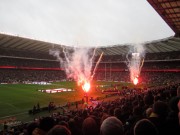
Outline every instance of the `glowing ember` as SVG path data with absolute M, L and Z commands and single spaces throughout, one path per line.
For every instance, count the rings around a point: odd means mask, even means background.
M 134 78 L 133 82 L 135 86 L 136 85 L 138 84 L 138 78 Z
M 86 92 L 88 92 L 90 88 L 90 83 L 86 82 L 82 85 L 82 89 Z

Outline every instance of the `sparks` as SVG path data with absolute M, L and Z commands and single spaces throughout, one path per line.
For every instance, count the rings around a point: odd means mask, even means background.
M 97 68 L 102 58 L 103 54 L 103 52 L 102 52 L 94 68 L 93 73 L 91 77 L 92 80 L 94 76 Z
M 96 51 L 96 47 L 93 52 L 88 48 L 78 48 L 74 47 L 73 49 L 65 48 L 63 47 L 62 53 L 64 54 L 64 57 L 61 57 L 60 52 L 61 51 L 56 51 L 54 50 L 50 51 L 50 54 L 57 57 L 57 58 L 60 62 L 63 69 L 64 69 L 67 76 L 67 78 L 74 79 L 72 80 L 76 81 L 78 86 L 82 87 L 82 89 L 84 92 L 88 92 L 90 89 L 90 83 L 92 80 L 95 74 L 97 68 L 102 58 L 103 54 L 102 52 L 98 60 L 95 65 L 94 69 L 92 69 L 93 63 L 95 57 Z

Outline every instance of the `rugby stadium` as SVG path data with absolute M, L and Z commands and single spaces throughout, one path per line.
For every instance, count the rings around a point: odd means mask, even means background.
M 118 44 L 107 46 L 80 48 L 33 39 L 10 34 L 0 33 L 0 120 L 1 128 L 0 132 L 6 134 L 32 134 L 28 127 L 32 123 L 36 123 L 34 128 L 42 128 L 38 124 L 43 122 L 43 118 L 49 118 L 53 119 L 55 123 L 60 125 L 67 124 L 68 130 L 73 135 L 77 134 L 88 135 L 89 132 L 94 135 L 98 135 L 101 129 L 102 135 L 106 135 L 101 124 L 108 117 L 114 116 L 120 120 L 124 129 L 122 135 L 131 134 L 133 128 L 136 122 L 141 119 L 148 119 L 149 124 L 153 123 L 160 134 L 175 134 L 180 133 L 179 129 L 178 110 L 178 104 L 179 98 L 177 94 L 180 83 L 180 1 L 176 0 L 147 0 L 154 9 L 173 31 L 175 35 L 171 37 L 147 42 L 142 45 L 144 49 L 142 52 L 130 44 Z M 97 123 L 92 125 L 84 124 L 88 118 L 93 119 Z M 153 113 L 157 115 L 157 119 L 152 119 L 153 116 L 145 114 L 148 109 Z M 165 120 L 167 124 L 162 124 Z M 159 119 L 160 123 L 156 124 Z M 95 129 L 91 130 L 92 126 Z

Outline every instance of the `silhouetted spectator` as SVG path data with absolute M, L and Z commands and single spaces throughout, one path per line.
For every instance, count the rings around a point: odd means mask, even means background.
M 47 134 L 48 135 L 71 135 L 71 131 L 66 127 L 61 125 L 57 125 L 53 127 Z
M 142 119 L 140 120 L 135 124 L 134 129 L 134 135 L 159 135 L 158 132 L 157 128 L 155 126 L 152 122 L 147 119 Z
M 180 85 L 177 89 L 177 96 L 180 97 Z
M 167 118 L 167 125 L 169 134 L 178 135 L 180 134 L 180 130 L 178 116 L 178 111 L 179 113 L 178 107 L 178 103 L 180 98 L 176 96 L 176 97 L 171 98 L 171 100 L 169 102 L 170 111 Z
M 36 122 L 32 122 L 28 124 L 27 127 L 27 131 L 28 135 L 32 135 L 33 130 L 38 127 L 38 124 Z
M 168 112 L 168 106 L 165 102 L 159 101 L 158 101 L 154 103 L 153 107 L 153 111 L 150 116 L 149 119 L 157 128 L 159 132 L 160 135 L 166 135 L 167 133 L 167 129 L 168 131 L 167 127 L 167 123 L 166 119 Z
M 33 131 L 33 135 L 43 135 L 47 134 L 48 131 L 53 127 L 55 123 L 53 118 L 49 117 L 45 117 L 41 119 L 39 125 L 40 126 Z
M 37 103 L 37 111 L 40 111 L 40 105 L 41 104 Z
M 107 117 L 109 118 L 105 119 L 101 125 L 100 130 L 100 134 L 103 135 L 124 135 L 124 130 L 123 132 L 124 128 L 123 130 L 123 125 L 121 121 L 115 117 Z
M 153 110 L 151 109 L 153 108 L 147 108 L 145 111 L 145 117 L 147 117 L 148 118 L 151 114 Z
M 178 112 L 179 123 L 179 127 L 180 125 L 180 99 L 178 103 L 178 107 L 179 113 Z
M 57 124 L 67 127 L 69 130 L 69 124 L 65 121 L 61 121 Z
M 93 118 L 89 117 L 87 118 L 83 121 L 82 130 L 83 135 L 98 135 L 99 134 L 99 130 L 96 122 Z
M 145 105 L 145 109 L 146 109 L 152 106 L 154 101 L 154 98 L 151 92 L 150 91 L 146 94 L 148 95 L 145 95 L 144 100 Z
M 71 132 L 72 135 L 81 135 L 81 130 L 80 132 L 78 126 L 75 121 L 75 120 L 71 118 L 68 122 L 69 128 Z
M 78 102 L 77 101 L 75 102 L 76 108 L 77 110 L 78 108 Z
M 35 105 L 33 107 L 33 116 L 37 111 L 37 109 Z
M 114 108 L 114 116 L 120 120 L 121 116 L 121 109 L 120 108 L 116 108 L 115 110 Z

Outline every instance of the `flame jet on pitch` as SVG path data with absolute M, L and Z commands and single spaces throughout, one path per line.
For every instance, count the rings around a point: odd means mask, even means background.
M 133 81 L 134 85 L 137 85 L 139 81 L 138 79 L 140 75 L 141 69 L 144 63 L 144 51 L 143 46 L 136 46 L 136 47 L 134 46 L 133 52 L 130 53 L 126 55 L 127 60 L 126 63 L 130 73 L 130 79 L 132 83 Z
M 94 76 L 99 63 L 100 63 L 103 54 L 102 52 L 97 62 L 96 63 L 95 68 L 92 70 L 93 63 L 95 55 L 96 49 L 93 50 L 89 48 L 75 48 L 71 49 L 63 48 L 63 51 L 61 52 L 58 50 L 51 49 L 49 52 L 49 53 L 57 58 L 61 64 L 61 66 L 65 71 L 67 78 L 71 78 L 76 81 L 78 85 L 80 85 L 85 92 L 88 92 L 90 89 L 90 83 Z M 60 55 L 63 54 L 63 57 Z

